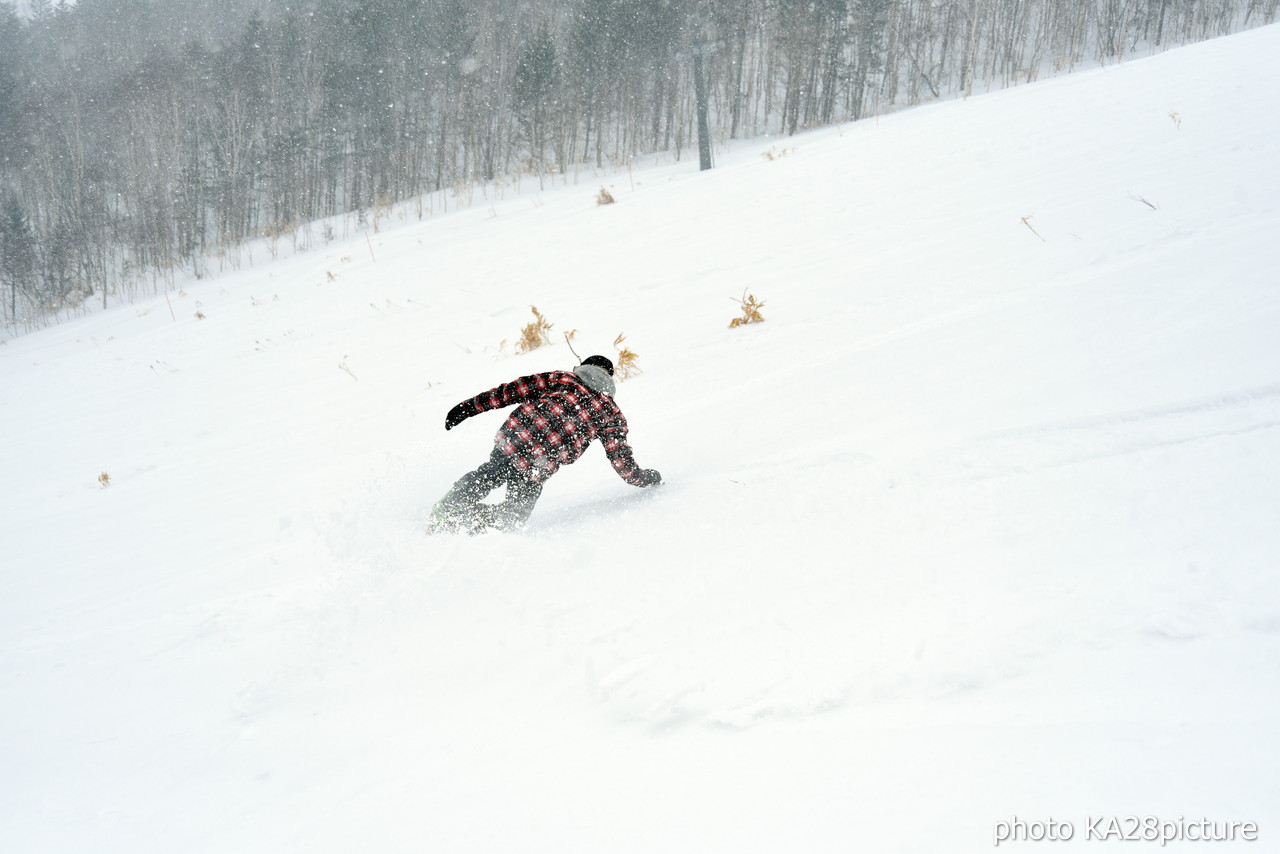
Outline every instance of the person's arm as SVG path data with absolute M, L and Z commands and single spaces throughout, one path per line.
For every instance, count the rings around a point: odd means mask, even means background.
M 635 461 L 633 451 L 627 440 L 628 427 L 625 420 L 619 412 L 618 419 L 601 431 L 601 441 L 607 457 L 616 473 L 627 483 L 640 487 L 645 487 L 661 483 L 661 476 L 656 470 L 640 468 Z
M 551 387 L 553 373 L 542 373 L 522 377 L 501 385 L 454 406 L 446 416 L 445 429 L 449 430 L 468 418 L 481 412 L 503 408 L 536 397 Z

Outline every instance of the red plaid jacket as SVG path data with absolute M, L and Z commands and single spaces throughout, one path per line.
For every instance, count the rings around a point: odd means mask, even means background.
M 461 403 L 467 416 L 520 403 L 504 423 L 495 438 L 495 444 L 529 480 L 545 481 L 563 465 L 571 464 L 580 458 L 592 441 L 599 438 L 613 468 L 624 481 L 637 486 L 643 485 L 642 472 L 627 441 L 628 425 L 623 413 L 611 397 L 591 390 L 574 372 L 553 371 L 521 377 Z

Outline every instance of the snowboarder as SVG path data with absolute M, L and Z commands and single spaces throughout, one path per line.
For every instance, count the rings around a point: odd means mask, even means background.
M 475 533 L 491 528 L 508 529 L 521 526 L 528 520 L 545 482 L 563 465 L 573 464 L 598 437 L 614 469 L 623 480 L 640 488 L 662 483 L 659 471 L 638 468 L 627 440 L 628 424 L 614 399 L 613 363 L 604 356 L 592 355 L 571 371 L 553 371 L 521 377 L 456 405 L 446 414 L 445 429 L 449 430 L 475 414 L 520 403 L 499 429 L 489 460 L 461 478 L 433 509 L 428 533 L 469 531 Z M 490 492 L 505 484 L 506 498 L 499 504 L 481 503 Z

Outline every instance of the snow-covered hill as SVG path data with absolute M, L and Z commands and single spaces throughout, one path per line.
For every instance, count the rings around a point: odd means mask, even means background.
M 0 835 L 10 852 L 963 852 L 991 850 L 999 830 L 1071 825 L 1073 840 L 999 846 L 1089 849 L 1100 819 L 1149 816 L 1171 824 L 1257 822 L 1260 846 L 1280 845 L 1280 298 L 1279 27 L 1272 26 L 1123 65 L 726 152 L 710 174 L 688 161 L 620 174 L 608 182 L 617 204 L 596 206 L 597 183 L 579 182 L 420 222 L 407 218 L 308 255 L 189 285 L 162 298 L 8 341 L 1 346 Z M 636 491 L 613 476 L 598 448 L 552 480 L 525 533 L 426 538 L 424 513 L 458 476 L 484 459 L 500 417 L 485 414 L 446 434 L 442 416 L 453 403 L 521 374 L 573 365 L 563 343 L 519 356 L 497 349 L 531 319 L 534 304 L 587 355 L 624 334 L 645 373 L 619 387 L 639 462 L 666 475 L 661 489 Z M 727 329 L 744 291 L 764 300 L 766 323 Z

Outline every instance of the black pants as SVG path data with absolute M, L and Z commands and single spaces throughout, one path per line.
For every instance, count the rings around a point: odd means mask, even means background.
M 495 447 L 488 461 L 458 480 L 443 500 L 446 510 L 451 514 L 455 513 L 465 519 L 473 519 L 477 525 L 507 529 L 521 526 L 527 522 L 542 491 L 542 483 L 527 480 L 503 453 Z M 493 491 L 504 484 L 506 488 L 506 497 L 500 504 L 492 505 L 480 503 Z

